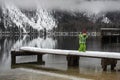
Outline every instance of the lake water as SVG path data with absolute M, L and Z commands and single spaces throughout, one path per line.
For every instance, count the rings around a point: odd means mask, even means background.
M 12 49 L 17 50 L 19 50 L 20 47 L 25 46 L 29 46 L 43 48 L 58 49 L 73 50 L 77 50 L 79 46 L 78 41 L 78 36 L 42 36 L 34 36 L 24 35 L 22 36 L 1 36 L 0 39 L 0 75 L 2 72 L 6 72 L 10 70 L 14 70 L 15 69 L 11 69 L 11 55 L 10 53 Z M 119 80 L 120 78 L 118 75 L 120 75 L 119 71 L 120 67 L 120 62 L 118 61 L 115 72 L 111 72 L 110 69 L 109 65 L 108 67 L 108 71 L 107 72 L 103 72 L 101 66 L 101 59 L 91 58 L 87 58 L 81 57 L 79 61 L 79 66 L 77 67 L 68 67 L 67 65 L 67 61 L 65 56 L 49 55 L 44 55 L 43 58 L 44 62 L 45 60 L 45 65 L 42 65 L 42 69 L 45 68 L 52 69 L 54 70 L 50 70 L 54 72 L 61 73 L 71 75 L 79 77 L 96 79 L 97 80 Z M 103 51 L 116 52 L 120 52 L 120 43 L 115 42 L 111 43 L 105 43 L 103 44 L 100 37 L 95 37 L 95 36 L 93 37 L 89 37 L 87 40 L 87 50 L 94 51 Z M 36 61 L 36 56 L 24 56 L 22 57 L 17 57 L 17 63 L 24 62 L 32 61 Z M 38 70 L 38 67 L 41 65 L 32 65 L 32 69 L 36 69 L 36 66 Z

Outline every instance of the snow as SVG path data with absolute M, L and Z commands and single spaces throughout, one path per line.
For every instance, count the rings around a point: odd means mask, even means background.
M 45 49 L 33 47 L 21 47 L 20 50 L 25 51 L 40 52 L 43 53 L 53 54 L 64 55 L 68 55 L 69 51 L 68 50 L 64 50 L 54 49 Z
M 114 52 L 105 52 L 95 51 L 91 51 L 81 52 L 74 50 L 67 50 L 53 49 L 46 49 L 31 47 L 21 47 L 20 50 L 25 51 L 39 52 L 41 53 L 52 54 L 65 55 L 72 55 L 81 56 L 88 57 L 92 57 L 99 58 L 97 57 L 102 58 L 107 58 L 120 59 L 120 53 Z
M 83 52 L 73 51 L 68 54 L 70 55 L 76 55 L 80 56 L 93 57 L 105 58 L 109 58 L 120 59 L 120 53 L 112 52 L 107 52 L 93 51 L 89 51 Z
M 15 24 L 16 24 L 16 26 L 21 28 L 25 31 L 23 32 L 26 32 L 26 26 L 24 25 L 28 25 L 34 28 L 34 29 L 41 30 L 45 28 L 47 29 L 45 30 L 50 30 L 54 28 L 55 26 L 56 28 L 56 24 L 55 20 L 49 12 L 45 10 L 40 7 L 38 7 L 36 8 L 35 17 L 37 17 L 37 19 L 36 23 L 33 16 L 32 20 L 27 17 L 24 13 L 22 13 L 20 8 L 13 3 L 11 2 L 5 2 L 5 4 L 2 9 L 3 9 L 3 14 L 7 16 L 4 18 L 10 18 L 11 21 Z M 8 20 L 10 19 L 6 19 L 8 21 L 6 22 L 10 22 Z
M 103 23 L 108 23 L 106 24 L 110 23 L 110 20 L 106 17 L 104 17 L 102 20 Z

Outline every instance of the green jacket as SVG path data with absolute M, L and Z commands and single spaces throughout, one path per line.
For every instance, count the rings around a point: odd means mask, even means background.
M 86 39 L 89 37 L 87 35 L 79 34 L 79 44 L 82 43 L 86 43 Z

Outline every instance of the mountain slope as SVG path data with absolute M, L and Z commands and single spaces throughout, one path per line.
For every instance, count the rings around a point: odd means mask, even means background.
M 38 31 L 43 29 L 46 28 L 46 30 L 50 30 L 55 27 L 56 27 L 56 23 L 55 20 L 48 11 L 44 10 L 43 9 L 38 7 L 37 9 L 32 12 L 36 13 L 34 15 L 34 17 L 28 18 L 28 16 L 26 16 L 27 12 L 30 13 L 26 9 L 26 14 L 23 13 L 20 8 L 19 8 L 13 4 L 11 3 L 5 3 L 5 4 L 2 8 L 3 13 L 4 17 L 4 27 L 6 28 L 10 26 L 15 27 L 22 28 L 24 32 L 28 32 L 27 31 L 26 29 L 30 27 L 34 28 L 32 29 L 37 29 Z M 12 25 L 15 24 L 15 26 Z
M 26 10 L 28 9 L 22 9 L 14 4 L 9 2 L 9 3 L 6 2 L 2 7 L 0 10 L 0 29 L 3 29 L 8 30 L 10 28 L 17 28 L 17 30 L 21 30 L 21 28 L 23 32 L 30 32 L 30 30 L 31 28 L 36 30 L 38 31 L 46 29 L 47 30 L 51 30 L 53 29 L 57 31 L 80 31 L 84 28 L 85 28 L 91 31 L 97 31 L 101 28 L 99 27 L 120 27 L 120 13 L 119 11 L 107 12 L 101 12 L 97 14 L 95 14 L 87 12 L 76 12 L 57 10 L 49 10 L 49 11 L 44 9 L 39 6 L 36 7 L 36 9 Z

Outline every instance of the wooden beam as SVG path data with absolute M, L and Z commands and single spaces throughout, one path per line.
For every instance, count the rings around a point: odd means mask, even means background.
M 115 66 L 116 68 L 117 60 L 113 59 L 108 59 L 104 58 L 102 59 L 101 60 L 101 64 L 103 71 L 106 71 L 107 70 L 107 66 L 110 65 L 111 66 L 111 70 L 114 70 Z
M 79 66 L 79 56 L 67 56 L 66 59 L 67 57 L 68 66 Z
M 43 54 L 39 54 L 38 56 L 37 54 L 37 63 L 39 64 L 43 64 L 46 63 L 42 60 Z
M 16 63 L 16 55 L 15 51 L 11 51 L 11 65 L 17 64 Z

